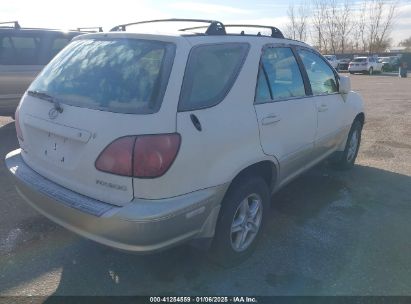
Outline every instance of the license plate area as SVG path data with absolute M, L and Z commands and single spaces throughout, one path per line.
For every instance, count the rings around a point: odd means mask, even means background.
M 55 163 L 59 163 L 63 165 L 67 162 L 66 155 L 67 157 L 67 151 L 66 146 L 68 143 L 69 139 L 52 133 L 48 133 L 48 134 L 45 141 L 43 154 L 46 159 Z

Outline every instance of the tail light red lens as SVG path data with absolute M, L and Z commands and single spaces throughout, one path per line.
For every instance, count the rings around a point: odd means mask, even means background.
M 24 140 L 21 129 L 20 124 L 19 112 L 18 109 L 15 113 L 15 125 L 17 137 L 22 141 L 24 141 Z
M 135 143 L 134 152 L 134 158 L 133 173 L 134 177 L 151 178 L 157 177 L 163 175 L 169 168 L 173 162 L 179 150 L 181 138 L 179 134 L 160 134 L 158 135 L 138 136 Z
M 105 148 L 98 158 L 95 165 L 98 170 L 119 175 L 142 178 L 154 178 L 163 175 L 171 166 L 179 150 L 181 139 L 179 134 L 165 134 L 134 136 L 130 136 L 117 139 Z
M 135 136 L 129 136 L 127 137 L 123 137 L 116 140 L 107 146 L 99 156 L 96 161 L 95 166 L 98 170 L 119 175 L 126 176 L 132 176 L 132 165 L 133 149 L 135 141 Z

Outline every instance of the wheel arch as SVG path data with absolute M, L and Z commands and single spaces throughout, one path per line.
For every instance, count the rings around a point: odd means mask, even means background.
M 273 190 L 277 180 L 278 175 L 278 171 L 277 166 L 273 161 L 269 160 L 264 160 L 257 162 L 246 167 L 239 171 L 236 175 L 232 180 L 227 190 L 225 196 L 231 189 L 235 187 L 244 179 L 251 176 L 259 176 L 263 178 L 269 188 L 270 192 Z
M 365 122 L 365 116 L 364 112 L 361 112 L 357 114 L 354 120 L 355 121 L 360 121 L 360 122 L 362 125 L 363 126 Z

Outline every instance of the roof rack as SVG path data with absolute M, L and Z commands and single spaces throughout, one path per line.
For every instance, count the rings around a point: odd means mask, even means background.
M 79 27 L 78 26 L 77 31 L 94 32 L 103 32 L 103 28 L 101 27 Z
M 257 25 L 243 24 L 232 24 L 224 25 L 222 22 L 214 20 L 194 19 L 180 19 L 174 18 L 172 19 L 162 19 L 143 21 L 125 24 L 115 26 L 109 31 L 126 31 L 126 27 L 132 25 L 136 25 L 152 23 L 163 22 L 192 22 L 209 23 L 208 27 L 203 25 L 201 26 L 191 27 L 180 29 L 178 31 L 186 31 L 204 28 L 206 28 L 205 35 L 227 35 L 226 28 L 230 27 L 247 28 L 262 28 L 271 30 L 271 37 L 276 38 L 285 38 L 281 31 L 277 28 L 272 26 Z M 241 31 L 240 35 L 245 35 L 244 31 Z M 261 36 L 261 32 L 258 32 L 257 36 Z
M 126 27 L 132 25 L 136 25 L 152 23 L 163 22 L 194 22 L 209 23 L 209 25 L 206 30 L 205 34 L 210 35 L 224 35 L 226 34 L 224 24 L 221 22 L 215 20 L 193 19 L 180 19 L 175 18 L 171 19 L 162 19 L 143 21 L 125 24 L 118 25 L 112 28 L 110 31 L 126 31 Z M 204 29 L 207 26 L 203 26 Z
M 19 21 L 11 21 L 7 22 L 0 22 L 0 24 L 13 24 L 13 27 L 16 29 L 20 29 L 21 27 L 18 22 Z

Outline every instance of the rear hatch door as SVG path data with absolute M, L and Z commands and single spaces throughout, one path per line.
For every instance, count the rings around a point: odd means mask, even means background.
M 163 42 L 134 39 L 80 39 L 73 42 L 51 62 L 29 88 L 19 109 L 19 119 L 24 139 L 20 143 L 23 150 L 23 158 L 38 173 L 62 186 L 79 193 L 102 201 L 118 205 L 122 205 L 133 199 L 133 177 L 121 176 L 96 170 L 95 163 L 100 154 L 110 143 L 119 138 L 132 135 L 166 133 L 175 132 L 175 112 L 160 110 L 172 65 L 175 50 L 172 44 Z

